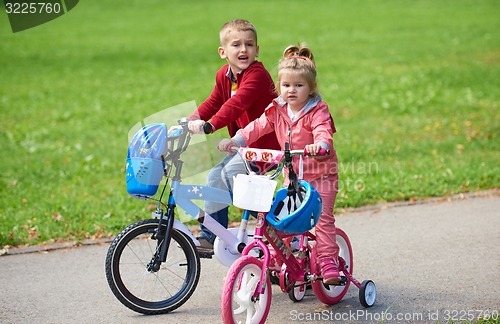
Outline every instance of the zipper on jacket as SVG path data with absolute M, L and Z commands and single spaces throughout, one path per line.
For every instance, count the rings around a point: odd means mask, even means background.
M 288 128 L 287 131 L 288 142 L 290 146 L 290 149 L 292 149 L 291 132 L 291 128 L 294 123 L 293 120 L 291 124 L 287 121 L 282 112 L 280 109 L 277 109 L 278 115 L 279 113 L 287 125 Z
M 288 125 L 287 135 L 289 144 L 290 145 L 290 149 L 292 149 L 291 132 L 291 127 L 292 126 Z

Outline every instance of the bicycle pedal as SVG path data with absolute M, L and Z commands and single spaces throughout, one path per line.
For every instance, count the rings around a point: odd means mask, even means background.
M 344 286 L 346 285 L 348 280 L 346 276 L 341 276 L 340 279 L 340 281 L 335 283 L 329 284 L 328 285 L 323 283 L 323 284 L 327 289 L 330 286 Z
M 212 257 L 214 254 L 214 252 L 212 251 L 202 251 L 198 250 L 198 254 L 200 258 L 208 259 L 212 259 Z
M 345 286 L 348 280 L 346 276 L 341 276 L 340 278 L 342 279 L 337 283 L 333 285 L 337 286 Z

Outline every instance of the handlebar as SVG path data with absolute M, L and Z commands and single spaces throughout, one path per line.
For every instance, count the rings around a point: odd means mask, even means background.
M 297 156 L 303 156 L 315 158 L 325 156 L 329 154 L 328 150 L 321 148 L 316 155 L 312 155 L 304 149 L 294 150 L 288 150 L 289 146 L 286 142 L 284 151 L 265 149 L 261 149 L 245 147 L 238 147 L 231 145 L 226 148 L 229 153 L 238 152 L 244 162 L 245 168 L 248 174 L 252 173 L 249 162 L 259 162 L 268 164 L 263 173 L 270 171 L 270 169 L 277 165 L 276 170 L 267 178 L 274 179 L 282 172 L 284 166 L 291 167 L 292 157 Z M 188 122 L 187 118 L 182 118 L 178 121 L 178 125 L 170 128 L 167 135 L 167 154 L 166 159 L 178 159 L 180 156 L 188 147 L 191 135 L 188 128 Z M 206 122 L 203 126 L 204 131 L 212 130 L 212 125 Z
M 288 168 L 291 164 L 291 158 L 295 156 L 304 156 L 313 158 L 325 156 L 329 154 L 328 150 L 321 148 L 316 155 L 312 155 L 304 149 L 300 150 L 286 150 L 284 151 L 243 147 L 238 148 L 233 146 L 229 148 L 232 152 L 238 152 L 244 162 L 245 168 L 248 174 L 252 173 L 249 163 L 254 162 L 268 163 L 272 165 L 263 171 L 265 172 L 272 168 L 270 167 L 278 166 L 272 174 L 267 177 L 270 179 L 275 179 L 282 171 L 286 163 Z
M 230 148 L 232 152 L 237 152 L 241 155 L 245 154 L 245 159 L 249 161 L 260 162 L 273 162 L 278 165 L 284 157 L 286 151 L 273 150 L 267 149 L 261 149 L 245 147 L 239 147 L 233 146 Z M 291 156 L 300 156 L 300 155 L 308 157 L 320 157 L 328 155 L 329 151 L 321 147 L 316 155 L 309 154 L 306 149 L 298 150 L 289 150 Z
M 247 148 L 249 147 L 241 148 L 234 145 L 230 145 L 227 149 L 227 153 L 235 153 L 241 151 L 239 150 L 244 149 L 247 151 L 255 151 L 255 157 L 249 161 L 264 162 L 270 162 L 268 159 L 268 154 L 259 154 L 258 151 L 269 152 L 273 152 L 277 153 L 276 156 L 280 156 L 285 153 L 282 151 L 265 149 Z M 292 156 L 302 155 L 308 157 L 320 157 L 325 156 L 329 154 L 329 150 L 323 149 L 325 148 L 321 148 L 316 155 L 313 155 L 305 149 L 301 150 L 291 150 L 290 152 Z M 260 156 L 262 159 L 255 160 L 255 158 Z
M 188 127 L 188 118 L 184 117 L 178 120 L 178 126 L 173 126 L 168 130 L 167 135 L 166 151 L 165 153 L 164 160 L 171 159 L 171 160 L 178 159 L 182 153 L 186 150 L 189 145 L 190 139 Z

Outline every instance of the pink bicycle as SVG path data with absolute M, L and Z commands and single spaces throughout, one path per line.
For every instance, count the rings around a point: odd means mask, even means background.
M 272 294 L 271 282 L 278 284 L 283 292 L 288 294 L 290 299 L 295 302 L 301 301 L 305 295 L 307 285 L 311 285 L 314 294 L 322 302 L 329 305 L 337 303 L 345 296 L 351 282 L 359 289 L 359 300 L 364 307 L 371 307 L 376 301 L 376 286 L 372 280 L 366 280 L 360 283 L 353 276 L 353 257 L 351 245 L 348 236 L 341 229 L 337 227 L 337 242 L 340 248 L 339 263 L 342 281 L 335 285 L 327 285 L 323 284 L 315 249 L 315 235 L 309 231 L 317 223 L 322 207 L 321 198 L 312 185 L 302 180 L 298 181 L 292 166 L 292 157 L 298 155 L 308 155 L 302 150 L 289 150 L 287 145 L 285 151 L 276 151 L 245 148 L 240 148 L 239 153 L 246 160 L 269 162 L 279 165 L 272 175 L 267 177 L 270 181 L 280 174 L 285 166 L 289 170 L 290 186 L 277 191 L 273 201 L 272 196 L 258 199 L 261 191 L 255 184 L 252 189 L 253 179 L 249 178 L 244 189 L 239 189 L 236 179 L 233 202 L 236 206 L 252 210 L 258 210 L 256 227 L 253 239 L 244 249 L 240 258 L 232 264 L 225 280 L 221 303 L 223 323 L 264 323 L 270 310 Z M 251 201 L 260 201 L 259 209 L 255 209 Z M 269 200 L 268 209 L 262 201 Z M 263 186 L 263 179 L 259 177 L 259 185 Z M 241 200 L 238 195 L 246 198 Z M 320 152 L 323 156 L 327 152 Z M 243 190 L 243 194 L 237 192 Z

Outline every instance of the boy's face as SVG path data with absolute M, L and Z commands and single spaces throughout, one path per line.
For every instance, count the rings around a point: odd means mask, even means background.
M 222 45 L 218 50 L 220 57 L 227 60 L 230 66 L 231 70 L 234 74 L 238 73 L 248 68 L 255 60 L 258 55 L 259 49 L 257 45 L 255 34 L 251 31 L 228 30 L 223 39 Z

